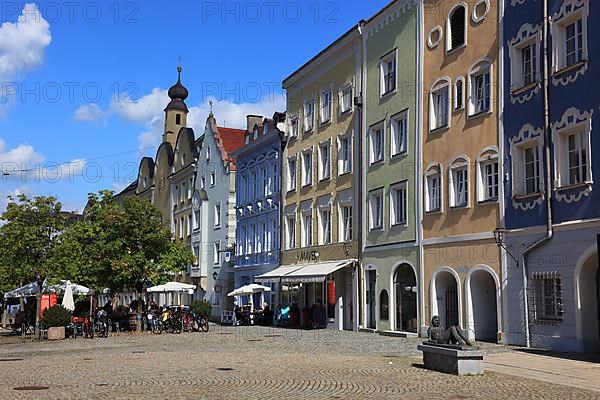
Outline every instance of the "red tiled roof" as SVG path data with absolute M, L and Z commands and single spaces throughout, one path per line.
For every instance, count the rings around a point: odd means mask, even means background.
M 246 131 L 232 128 L 218 127 L 219 132 L 221 140 L 226 151 L 230 154 L 235 151 L 241 147 L 245 144 L 245 137 Z
M 221 153 L 221 158 L 225 163 L 229 162 L 231 163 L 230 167 L 231 171 L 236 169 L 236 159 L 230 154 L 245 144 L 245 137 L 246 131 L 232 128 L 220 127 L 216 124 L 216 119 L 211 115 L 208 122 L 212 125 L 212 129 L 216 143 Z

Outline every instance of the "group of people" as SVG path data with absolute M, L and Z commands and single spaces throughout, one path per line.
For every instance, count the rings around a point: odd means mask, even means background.
M 255 310 L 254 312 L 251 312 L 250 306 L 241 306 L 235 305 L 234 310 L 236 321 L 238 325 L 251 325 L 251 324 L 263 326 L 269 326 L 273 324 L 273 320 L 274 312 L 271 310 L 269 305 L 265 303 L 263 308 Z

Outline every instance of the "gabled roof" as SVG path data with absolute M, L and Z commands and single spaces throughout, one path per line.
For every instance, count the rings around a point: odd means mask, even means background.
M 245 144 L 245 130 L 231 128 L 221 127 L 218 126 L 216 120 L 212 114 L 208 118 L 207 124 L 210 124 L 214 137 L 215 142 L 221 153 L 221 157 L 224 163 L 231 162 L 230 170 L 235 170 L 236 168 L 235 164 L 237 159 L 231 154 Z

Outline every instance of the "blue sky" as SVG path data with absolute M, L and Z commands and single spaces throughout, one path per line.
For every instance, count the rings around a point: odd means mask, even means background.
M 119 190 L 136 177 L 140 156 L 154 155 L 162 130 L 162 110 L 166 104 L 166 91 L 176 80 L 176 67 L 180 61 L 183 68 L 182 80 L 189 90 L 190 124 L 199 136 L 206 118 L 209 98 L 214 99 L 218 123 L 233 127 L 244 127 L 244 114 L 253 113 L 268 115 L 286 108 L 280 82 L 360 20 L 365 19 L 387 4 L 387 0 L 309 1 L 137 1 L 12 2 L 8 0 L 0 4 L 0 159 L 3 171 L 12 171 L 24 167 L 33 171 L 4 178 L 0 190 L 0 209 L 5 208 L 5 195 L 20 192 L 57 196 L 67 209 L 82 209 L 88 193 L 105 188 Z

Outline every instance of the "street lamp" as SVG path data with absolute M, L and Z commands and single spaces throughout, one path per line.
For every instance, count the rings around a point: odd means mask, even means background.
M 498 246 L 503 248 L 506 252 L 516 263 L 517 267 L 519 266 L 519 262 L 517 258 L 509 251 L 505 245 L 507 230 L 502 228 L 496 228 L 493 232 L 495 241 Z

